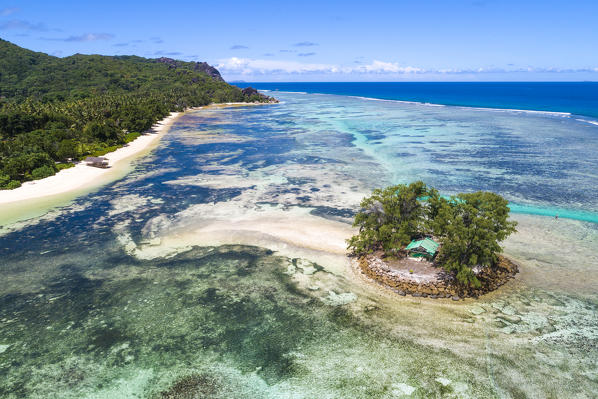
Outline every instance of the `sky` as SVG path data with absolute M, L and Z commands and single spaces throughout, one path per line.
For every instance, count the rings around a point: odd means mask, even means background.
M 61 57 L 74 54 L 135 55 L 153 58 L 168 57 L 191 61 L 205 61 L 217 67 L 227 81 L 268 82 L 285 81 L 598 81 L 598 0 L 541 1 L 531 0 L 452 0 L 336 1 L 332 0 L 272 1 L 253 0 L 249 1 L 179 0 L 175 2 L 144 0 L 65 1 L 61 0 L 0 0 L 0 37 L 23 47 Z

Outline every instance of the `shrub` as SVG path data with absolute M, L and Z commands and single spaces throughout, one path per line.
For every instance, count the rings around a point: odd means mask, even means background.
M 425 230 L 427 207 L 422 198 L 437 197 L 438 193 L 435 189 L 427 187 L 423 182 L 419 181 L 406 185 L 397 185 L 374 190 L 371 196 L 363 199 L 361 203 L 361 209 L 355 217 L 353 227 L 359 227 L 359 234 L 348 240 L 348 247 L 358 254 L 370 253 L 374 250 L 381 249 L 389 256 L 395 254 L 403 246 L 409 243 L 411 237 Z
M 137 132 L 129 132 L 131 133 L 127 133 L 124 138 L 124 142 L 127 143 L 131 142 L 138 138 L 141 134 Z
M 64 139 L 59 143 L 57 152 L 56 153 L 57 158 L 61 161 L 65 161 L 69 158 L 76 158 L 78 154 L 77 145 L 75 141 L 68 139 Z
M 509 209 L 507 200 L 495 193 L 481 191 L 476 193 L 460 194 L 449 199 L 441 199 L 438 212 L 433 222 L 435 234 L 441 238 L 441 246 L 438 258 L 446 270 L 455 272 L 458 280 L 464 284 L 479 287 L 479 282 L 471 268 L 475 266 L 490 266 L 496 263 L 497 255 L 502 249 L 499 243 L 515 232 L 517 223 L 509 220 Z
M 55 173 L 54 169 L 46 165 L 44 165 L 44 166 L 36 168 L 37 169 L 32 170 L 31 174 L 32 178 L 36 180 L 51 176 L 55 174 Z
M 10 181 L 10 177 L 7 175 L 0 172 L 0 188 L 5 187 Z
M 6 189 L 9 190 L 17 188 L 21 186 L 21 182 L 16 180 L 12 180 L 2 189 Z
M 58 171 L 65 169 L 67 169 L 75 166 L 75 164 L 73 163 L 60 163 L 55 165 Z

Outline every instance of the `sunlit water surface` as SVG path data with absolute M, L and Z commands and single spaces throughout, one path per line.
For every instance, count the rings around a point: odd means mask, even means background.
M 598 126 L 564 117 L 527 113 L 430 106 L 325 95 L 276 93 L 283 102 L 277 105 L 198 110 L 180 117 L 154 153 L 140 160 L 129 176 L 38 218 L 3 227 L 0 238 L 0 397 L 5 398 L 367 398 L 432 397 L 465 398 L 523 397 L 592 398 L 598 391 L 598 225 L 592 222 L 598 213 Z M 512 201 L 519 232 L 506 241 L 506 253 L 522 265 L 517 279 L 480 300 L 452 301 L 401 297 L 362 278 L 346 255 L 344 240 L 354 233 L 349 224 L 361 198 L 373 188 L 422 178 L 445 194 L 482 189 L 497 191 Z

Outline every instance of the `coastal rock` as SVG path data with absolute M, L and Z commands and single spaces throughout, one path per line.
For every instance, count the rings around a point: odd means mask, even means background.
M 221 75 L 219 71 L 214 67 L 210 65 L 205 62 L 196 62 L 193 68 L 196 71 L 206 74 L 216 81 L 225 82 Z M 156 58 L 156 62 L 165 64 L 171 69 L 175 69 L 183 67 L 184 64 L 188 64 L 182 61 L 178 61 L 171 58 L 166 57 L 162 57 L 157 59 Z
M 462 298 L 472 297 L 477 298 L 500 287 L 513 277 L 518 271 L 518 265 L 500 255 L 498 264 L 492 267 L 485 267 L 480 269 L 477 276 L 481 284 L 480 288 L 465 287 L 459 284 L 454 276 L 446 273 L 441 270 L 435 275 L 431 275 L 429 280 L 422 280 L 422 276 L 403 273 L 393 269 L 380 257 L 373 255 L 369 255 L 359 259 L 358 266 L 366 276 L 402 295 L 409 294 L 415 297 L 442 298 L 451 298 L 456 301 Z M 506 304 L 500 303 L 491 305 L 504 314 L 514 315 L 516 310 Z
M 333 306 L 341 306 L 355 301 L 357 298 L 356 294 L 350 292 L 337 294 L 333 291 L 328 291 L 328 297 L 321 299 L 327 304 Z
M 480 306 L 475 306 L 470 309 L 470 312 L 475 315 L 479 315 L 486 312 L 484 308 Z
M 194 67 L 195 70 L 198 71 L 205 73 L 211 77 L 215 80 L 220 81 L 224 81 L 219 71 L 214 67 L 210 65 L 205 62 L 197 62 Z
M 393 394 L 398 395 L 405 395 L 410 396 L 416 389 L 415 387 L 408 385 L 404 383 L 396 383 L 392 384 Z
M 518 316 L 502 315 L 497 318 L 510 323 L 516 323 L 514 324 L 520 323 L 522 319 Z
M 242 89 L 242 93 L 247 96 L 258 95 L 259 95 L 259 92 L 255 89 L 251 87 L 247 87 L 247 88 Z
M 247 88 L 242 89 L 242 92 L 245 97 L 249 99 L 254 98 L 258 101 L 256 102 L 260 102 L 279 103 L 277 102 L 279 101 L 272 97 L 270 97 L 258 92 L 259 91 L 251 87 L 247 87 Z
M 312 275 L 318 271 L 318 270 L 313 263 L 303 259 L 297 259 L 296 263 L 296 267 L 300 269 L 304 275 Z
M 447 386 L 451 384 L 452 381 L 446 378 L 442 377 L 439 377 L 434 380 L 439 383 L 443 386 Z
M 294 265 L 290 264 L 287 266 L 287 270 L 284 273 L 291 276 L 295 274 L 296 270 L 296 267 Z

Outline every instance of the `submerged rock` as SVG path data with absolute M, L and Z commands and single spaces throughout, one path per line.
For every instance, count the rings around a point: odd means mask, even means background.
M 169 389 L 160 393 L 160 398 L 165 399 L 201 398 L 208 397 L 212 397 L 218 393 L 222 388 L 221 382 L 215 378 L 209 375 L 201 374 L 203 375 L 192 375 L 179 380 Z
M 404 383 L 396 383 L 392 384 L 393 389 L 393 393 L 399 395 L 411 395 L 416 389 L 415 387 L 408 385 Z
M 296 273 L 296 267 L 294 265 L 290 264 L 287 266 L 287 270 L 284 273 L 288 275 L 292 275 Z
M 471 313 L 475 315 L 479 315 L 486 312 L 486 311 L 483 307 L 479 306 L 473 306 L 470 310 Z
M 443 386 L 447 386 L 451 384 L 452 381 L 446 378 L 442 377 L 439 377 L 434 380 L 439 383 Z
M 318 269 L 315 264 L 309 261 L 302 259 L 297 259 L 295 263 L 297 268 L 301 269 L 302 273 L 305 275 L 312 275 L 318 271 Z
M 357 295 L 350 292 L 338 294 L 333 291 L 328 291 L 328 297 L 321 299 L 327 304 L 333 306 L 341 306 L 353 302 L 357 300 Z

